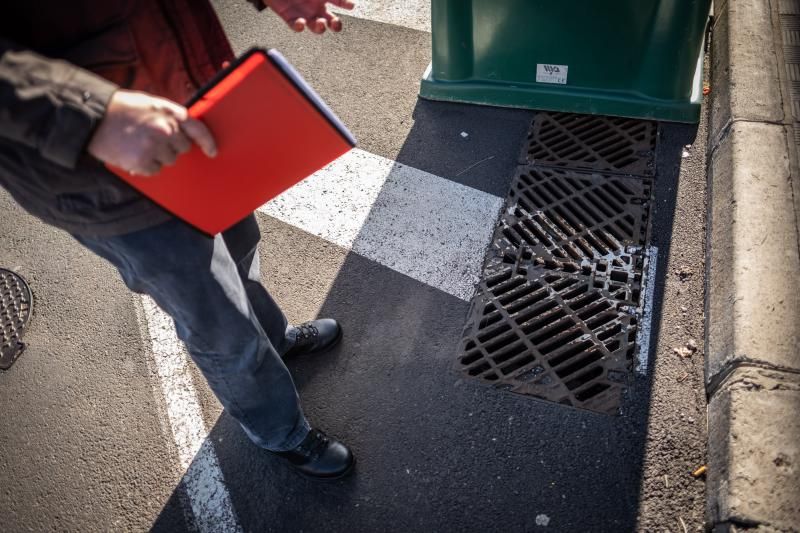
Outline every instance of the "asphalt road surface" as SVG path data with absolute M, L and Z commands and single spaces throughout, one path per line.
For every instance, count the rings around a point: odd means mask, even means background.
M 327 355 L 290 362 L 309 420 L 353 446 L 359 462 L 352 478 L 324 485 L 303 479 L 249 442 L 236 423 L 222 410 L 176 340 L 170 322 L 147 300 L 128 293 L 110 266 L 81 248 L 72 238 L 31 218 L 0 192 L 0 265 L 26 276 L 35 293 L 36 309 L 26 340 L 29 348 L 9 371 L 0 374 L 0 523 L 4 531 L 367 531 L 612 531 L 703 531 L 704 483 L 689 474 L 705 461 L 705 399 L 702 377 L 702 349 L 685 359 L 672 351 L 694 338 L 702 347 L 705 226 L 705 126 L 661 125 L 652 246 L 658 249 L 648 371 L 637 379 L 616 418 L 504 393 L 461 378 L 454 363 L 473 288 L 533 112 L 430 102 L 417 99 L 419 79 L 431 59 L 426 2 L 364 2 L 339 35 L 293 35 L 271 12 L 256 13 L 247 2 L 215 1 L 237 53 L 255 45 L 279 48 L 359 138 L 359 148 L 302 186 L 258 210 L 264 282 L 294 322 L 327 315 L 340 319 L 346 333 L 342 344 Z

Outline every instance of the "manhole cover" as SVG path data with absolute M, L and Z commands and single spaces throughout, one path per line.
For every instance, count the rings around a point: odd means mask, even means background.
M 504 265 L 481 281 L 470 312 L 470 320 L 465 327 L 460 364 L 466 374 L 492 383 L 499 388 L 572 406 L 610 414 L 617 412 L 632 369 L 635 348 L 636 322 L 628 302 L 621 301 L 604 279 L 597 283 L 597 277 L 546 270 L 540 267 L 518 263 L 514 265 Z
M 639 255 L 646 242 L 651 191 L 651 180 L 608 175 L 581 173 L 568 170 L 524 166 L 519 169 L 511 187 L 508 199 L 508 207 L 501 217 L 493 248 L 502 255 L 510 253 L 514 258 L 522 250 L 542 260 L 583 264 L 601 261 L 623 268 L 640 259 L 631 256 Z
M 581 170 L 589 170 L 647 176 L 654 175 L 654 160 L 657 132 L 656 122 L 601 116 L 538 112 L 535 117 L 528 139 L 526 151 L 526 162 L 530 164 L 565 167 Z
M 20 276 L 11 271 L 0 268 L 0 330 L 2 334 L 0 349 L 0 370 L 6 370 L 12 365 L 23 351 L 25 346 L 21 340 L 23 331 L 31 317 L 33 305 L 32 294 L 28 285 Z

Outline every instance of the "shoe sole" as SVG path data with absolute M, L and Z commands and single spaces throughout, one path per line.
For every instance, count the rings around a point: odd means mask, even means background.
M 300 470 L 295 466 L 291 465 L 295 473 L 307 479 L 318 482 L 332 482 L 340 480 L 345 477 L 352 473 L 355 467 L 356 463 L 356 458 L 353 456 L 353 460 L 350 464 L 345 470 L 338 474 L 334 476 L 329 476 L 323 477 L 311 475 L 304 472 Z

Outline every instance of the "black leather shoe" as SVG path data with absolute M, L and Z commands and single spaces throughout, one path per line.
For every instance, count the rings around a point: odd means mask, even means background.
M 283 356 L 288 357 L 299 355 L 305 355 L 323 352 L 335 346 L 340 340 L 342 336 L 342 330 L 337 321 L 333 319 L 320 319 L 304 323 L 294 327 L 295 333 L 295 341 L 293 345 Z
M 355 458 L 350 450 L 342 443 L 326 435 L 321 431 L 312 429 L 304 440 L 293 450 L 282 452 L 272 452 L 285 459 L 301 474 L 307 477 L 319 480 L 332 480 L 339 479 L 347 475 L 353 468 L 355 464 Z

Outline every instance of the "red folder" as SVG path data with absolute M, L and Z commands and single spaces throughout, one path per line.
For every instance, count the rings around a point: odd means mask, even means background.
M 187 104 L 190 116 L 202 120 L 209 128 L 217 141 L 218 155 L 210 159 L 195 145 L 172 166 L 166 166 L 153 177 L 135 176 L 116 168 L 110 169 L 128 183 L 168 211 L 210 236 L 224 231 L 279 194 L 345 153 L 355 146 L 355 138 L 283 57 L 275 50 L 252 49 L 219 74 Z

